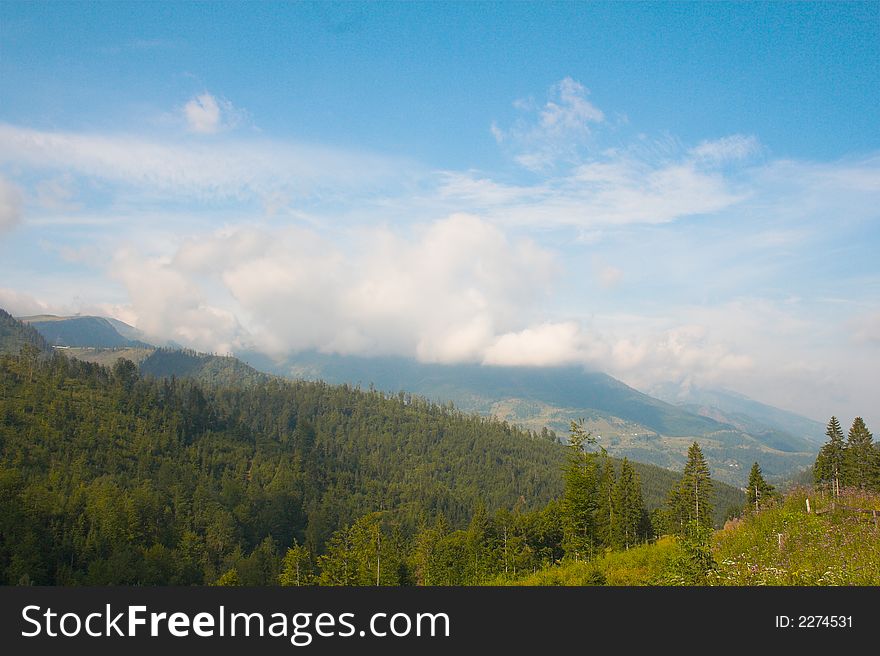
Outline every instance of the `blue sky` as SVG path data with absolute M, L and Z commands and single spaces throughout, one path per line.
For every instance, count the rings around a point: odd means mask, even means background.
M 3 2 L 0 10 L 0 305 L 18 314 L 96 312 L 121 317 L 152 335 L 208 350 L 260 349 L 277 354 L 308 348 L 345 353 L 399 353 L 430 361 L 473 361 L 502 364 L 585 363 L 647 391 L 659 383 L 726 387 L 824 421 L 831 414 L 880 422 L 875 380 L 880 357 L 880 65 L 880 6 L 876 3 L 600 3 L 84 4 Z

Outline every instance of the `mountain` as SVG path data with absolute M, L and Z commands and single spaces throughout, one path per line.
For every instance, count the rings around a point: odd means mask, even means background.
M 392 395 L 327 384 L 271 378 L 249 386 L 219 387 L 184 379 L 140 377 L 128 366 L 108 368 L 71 358 L 58 351 L 50 358 L 0 357 L 0 487 L 9 509 L 0 516 L 0 575 L 5 583 L 28 581 L 40 584 L 208 584 L 233 567 L 249 585 L 276 583 L 281 553 L 296 540 L 316 555 L 325 552 L 329 538 L 361 516 L 378 511 L 401 532 L 382 545 L 411 541 L 416 533 L 439 523 L 464 531 L 488 511 L 509 522 L 527 512 L 549 541 L 553 539 L 566 447 L 498 420 L 467 414 L 408 395 Z M 658 506 L 681 475 L 650 466 L 638 466 L 647 509 Z M 742 505 L 743 493 L 720 483 L 715 488 L 716 520 L 732 505 Z M 457 542 L 451 554 L 460 559 L 464 553 Z
M 786 435 L 780 435 L 780 439 L 802 439 L 813 445 L 822 445 L 827 439 L 825 435 L 825 425 L 812 419 L 756 401 L 744 395 L 729 390 L 704 388 L 690 386 L 686 388 L 670 383 L 655 386 L 649 391 L 653 396 L 701 415 L 714 418 L 747 431 L 756 433 L 777 431 Z
M 744 398 L 725 397 L 727 412 L 713 406 L 712 411 L 694 404 L 678 405 L 644 394 L 605 374 L 573 366 L 551 367 L 496 367 L 473 364 L 427 364 L 400 357 L 353 357 L 306 352 L 278 361 L 257 352 L 240 352 L 239 359 L 168 349 L 157 350 L 140 339 L 143 334 L 125 323 L 99 317 L 37 317 L 26 318 L 50 343 L 67 345 L 72 356 L 109 365 L 121 356 L 138 363 L 144 375 L 186 377 L 218 385 L 253 384 L 265 373 L 286 377 L 376 388 L 389 393 L 407 392 L 443 403 L 452 401 L 461 410 L 498 418 L 537 432 L 546 428 L 566 436 L 570 422 L 584 417 L 587 428 L 599 437 L 599 444 L 614 455 L 679 471 L 684 464 L 688 445 L 698 440 L 711 464 L 714 478 L 738 486 L 744 485 L 753 462 L 759 462 L 767 476 L 777 482 L 785 481 L 812 464 L 819 443 L 798 433 L 804 426 L 814 438 L 816 428 L 801 418 Z
M 127 347 L 150 347 L 146 342 L 123 335 L 117 326 L 130 335 L 137 334 L 137 330 L 120 321 L 94 316 L 80 316 L 62 317 L 51 315 L 39 315 L 28 317 L 20 317 L 21 321 L 28 324 L 38 331 L 51 346 L 112 348 Z
M 600 437 L 599 443 L 613 455 L 677 470 L 683 466 L 689 444 L 698 440 L 711 465 L 713 477 L 734 485 L 744 485 L 753 462 L 759 461 L 765 474 L 780 482 L 813 463 L 818 448 L 812 441 L 775 429 L 738 425 L 725 416 L 710 417 L 641 393 L 608 375 L 573 366 L 553 367 L 502 367 L 473 364 L 427 364 L 400 357 L 353 357 L 306 352 L 277 361 L 259 353 L 247 352 L 238 355 L 257 369 L 289 377 L 375 387 L 386 392 L 408 391 L 441 402 L 453 401 L 458 408 L 496 417 L 537 431 L 545 426 L 565 436 L 571 421 L 584 417 L 588 429 Z

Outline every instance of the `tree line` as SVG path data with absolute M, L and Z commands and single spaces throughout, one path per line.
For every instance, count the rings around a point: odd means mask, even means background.
M 840 421 L 833 415 L 826 426 L 826 435 L 829 439 L 820 450 L 813 468 L 814 479 L 817 485 L 831 489 L 836 496 L 840 495 L 841 488 L 850 487 L 876 491 L 880 491 L 880 446 L 874 443 L 872 434 L 861 417 L 854 418 L 845 440 Z

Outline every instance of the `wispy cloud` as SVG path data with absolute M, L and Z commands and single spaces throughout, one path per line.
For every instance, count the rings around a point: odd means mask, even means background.
M 282 190 L 299 197 L 332 189 L 351 191 L 364 187 L 396 182 L 405 177 L 406 166 L 389 158 L 346 152 L 325 148 L 257 139 L 232 140 L 210 143 L 183 140 L 167 141 L 122 134 L 90 134 L 40 131 L 0 123 L 0 163 L 40 172 L 58 172 L 124 186 L 128 191 L 136 189 L 165 200 L 227 201 L 267 197 Z
M 10 182 L 0 175 L 0 233 L 10 230 L 18 224 L 21 218 L 22 195 L 18 186 Z
M 569 162 L 575 159 L 578 149 L 589 142 L 592 132 L 591 125 L 605 122 L 605 114 L 587 99 L 589 92 L 584 86 L 568 76 L 550 88 L 547 101 L 540 106 L 531 100 L 521 99 L 513 104 L 523 114 L 510 128 L 504 129 L 494 123 L 489 127 L 497 142 L 512 152 L 516 161 L 526 168 L 535 171 L 551 169 L 558 161 Z
M 218 132 L 233 129 L 240 123 L 243 113 L 232 105 L 228 100 L 218 99 L 212 94 L 205 92 L 194 97 L 184 104 L 181 110 L 189 131 L 198 134 L 214 134 Z

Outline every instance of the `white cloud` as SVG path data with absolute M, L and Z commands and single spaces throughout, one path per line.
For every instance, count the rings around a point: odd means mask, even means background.
M 182 111 L 189 131 L 199 134 L 214 134 L 218 132 L 234 128 L 240 122 L 241 112 L 233 107 L 231 102 L 224 100 L 219 100 L 210 93 L 205 92 L 191 99 L 183 106 Z
M 18 186 L 10 182 L 0 175 L 0 234 L 13 229 L 20 222 L 22 214 L 22 194 Z
M 604 113 L 586 99 L 589 92 L 584 86 L 569 76 L 550 88 L 547 102 L 538 109 L 532 102 L 521 100 L 514 103 L 515 107 L 525 114 L 510 128 L 504 131 L 494 121 L 489 128 L 497 142 L 511 149 L 517 162 L 526 168 L 535 171 L 547 170 L 560 161 L 567 161 L 575 158 L 578 148 L 589 142 L 592 132 L 590 125 L 605 122 Z
M 582 360 L 580 328 L 574 321 L 561 323 L 546 323 L 514 332 L 510 332 L 499 336 L 485 351 L 482 363 L 490 365 L 517 366 L 547 366 L 568 364 Z
M 29 316 L 41 314 L 54 313 L 56 309 L 32 295 L 6 288 L 0 288 L 0 307 L 14 316 Z
M 382 185 L 398 185 L 408 177 L 413 169 L 391 159 L 316 147 L 256 139 L 217 142 L 163 141 L 128 135 L 111 135 L 40 131 L 0 123 L 0 162 L 37 171 L 56 171 L 123 186 L 126 200 L 132 201 L 132 190 L 137 190 L 149 200 L 163 199 L 178 203 L 191 200 L 210 202 L 265 199 L 282 191 L 299 199 L 329 191 L 353 193 L 364 188 L 374 191 Z
M 699 145 L 689 151 L 691 155 L 700 160 L 710 163 L 722 163 L 728 161 L 744 160 L 760 152 L 761 146 L 757 138 L 753 136 L 739 135 L 731 135 L 719 139 L 702 141 Z
M 368 354 L 403 354 L 434 362 L 479 361 L 498 336 L 526 324 L 557 271 L 553 254 L 524 239 L 512 240 L 494 226 L 472 215 L 453 215 L 445 219 L 415 227 L 409 234 L 395 232 L 386 227 L 358 228 L 330 237 L 316 230 L 293 226 L 235 228 L 186 239 L 170 258 L 145 258 L 133 249 L 121 250 L 114 259 L 113 274 L 127 288 L 138 327 L 147 333 L 210 350 L 246 345 L 277 353 L 313 348 L 329 352 Z
M 75 202 L 76 193 L 73 178 L 70 173 L 65 173 L 58 176 L 42 180 L 35 185 L 35 200 L 44 209 L 61 212 L 67 212 L 79 209 L 79 204 Z
M 857 343 L 880 347 L 880 311 L 863 314 L 853 318 L 849 323 L 852 330 L 853 338 Z
M 570 226 L 589 229 L 638 223 L 651 224 L 667 223 L 688 216 L 715 213 L 738 203 L 748 196 L 739 186 L 717 171 L 705 170 L 685 155 L 679 160 L 655 162 L 640 160 L 623 153 L 611 160 L 579 165 L 564 175 L 549 178 L 537 185 L 516 185 L 499 183 L 475 173 L 446 174 L 440 179 L 439 194 L 445 201 L 466 203 L 499 223 L 537 227 Z

